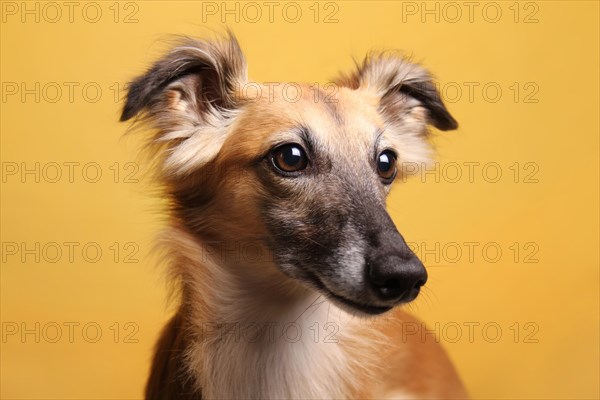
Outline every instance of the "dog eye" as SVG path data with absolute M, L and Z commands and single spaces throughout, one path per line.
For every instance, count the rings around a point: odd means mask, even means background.
M 396 162 L 397 158 L 396 154 L 390 150 L 386 150 L 379 154 L 377 162 L 378 173 L 382 179 L 383 177 L 385 184 L 391 183 L 395 177 L 397 172 Z
M 296 144 L 288 144 L 277 147 L 273 150 L 271 156 L 271 161 L 276 169 L 284 173 L 295 172 L 302 170 L 307 167 L 307 157 L 302 147 Z

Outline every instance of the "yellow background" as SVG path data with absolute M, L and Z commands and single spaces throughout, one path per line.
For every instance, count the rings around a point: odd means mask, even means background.
M 395 187 L 389 202 L 392 216 L 408 241 L 450 251 L 455 242 L 466 252 L 465 242 L 478 242 L 473 261 L 465 254 L 454 263 L 454 253 L 427 255 L 430 275 L 427 292 L 410 308 L 431 326 L 447 327 L 442 340 L 474 398 L 599 398 L 598 118 L 599 52 L 598 2 L 554 1 L 518 3 L 516 20 L 514 2 L 497 2 L 503 14 L 496 24 L 493 10 L 478 2 L 471 20 L 461 1 L 462 18 L 439 2 L 440 21 L 432 14 L 420 15 L 421 2 L 356 2 L 320 3 L 318 22 L 314 22 L 313 2 L 299 2 L 303 13 L 299 23 L 286 22 L 278 8 L 271 23 L 266 14 L 256 23 L 229 15 L 225 20 L 241 40 L 253 80 L 325 82 L 372 48 L 401 48 L 435 72 L 451 101 L 447 105 L 462 126 L 457 132 L 435 133 L 440 165 L 462 165 L 463 179 L 453 184 L 447 169 L 437 184 L 431 174 Z M 40 22 L 27 15 L 4 13 L 1 31 L 1 79 L 4 85 L 1 115 L 1 154 L 4 172 L 13 165 L 45 168 L 38 184 L 32 175 L 6 175 L 1 187 L 3 245 L 78 242 L 72 264 L 66 253 L 54 264 L 27 254 L 25 262 L 4 250 L 1 271 L 1 318 L 5 336 L 1 343 L 1 398 L 70 398 L 75 399 L 140 398 L 156 336 L 170 313 L 161 271 L 148 251 L 162 223 L 159 200 L 146 183 L 124 183 L 125 163 L 136 161 L 140 136 L 122 139 L 127 125 L 117 123 L 121 104 L 115 100 L 114 85 L 136 77 L 163 49 L 166 34 L 206 35 L 223 28 L 220 14 L 203 17 L 201 1 L 145 1 L 116 4 L 120 12 L 115 23 L 114 2 L 97 2 L 103 13 L 97 24 L 85 21 L 81 13 L 85 3 L 78 3 L 71 23 L 65 5 L 58 23 L 53 9 L 40 10 Z M 64 166 L 62 179 L 52 184 L 52 163 L 80 162 L 71 184 Z M 104 254 L 98 263 L 87 262 L 80 253 L 85 243 L 98 243 Z M 97 184 L 84 181 L 81 166 L 96 162 L 103 171 Z M 496 162 L 504 174 L 497 183 L 486 182 L 481 166 Z M 41 97 L 10 95 L 12 82 L 30 89 L 39 81 Z M 97 343 L 86 342 L 80 328 L 91 323 L 101 327 L 103 333 Z M 8 335 L 6 331 L 24 323 L 28 330 L 40 323 L 40 344 L 33 335 Z M 503 250 L 502 258 L 494 263 L 482 256 L 481 248 L 491 242 Z M 495 343 L 482 335 L 484 324 L 501 327 L 503 336 Z M 123 263 L 129 241 L 139 245 L 135 263 Z M 467 180 L 465 162 L 479 162 L 472 183 Z M 538 169 L 534 176 L 537 182 L 524 183 L 528 161 Z M 55 336 L 52 323 L 63 326 L 62 336 L 55 344 L 48 341 Z M 465 323 L 480 323 L 470 343 Z M 452 326 L 463 326 L 463 336 L 454 344 Z M 65 323 L 78 322 L 71 344 Z M 78 83 L 71 103 L 65 81 Z M 116 263 L 110 247 L 115 241 L 122 248 Z M 524 263 L 525 255 L 536 247 L 535 263 Z M 53 81 L 63 88 L 61 99 L 55 100 Z M 516 260 L 510 246 L 516 241 L 522 249 Z M 135 344 L 123 337 L 136 327 Z M 325 15 L 335 11 L 335 23 L 324 23 Z M 503 95 L 494 103 L 493 87 L 500 87 Z M 100 99 L 92 103 L 96 86 L 103 90 Z M 469 99 L 468 81 L 479 85 Z M 514 183 L 514 164 L 518 162 L 521 173 Z M 132 11 L 137 22 L 122 23 Z M 121 174 L 114 183 L 114 163 Z M 94 18 L 94 9 L 87 8 L 87 18 Z M 515 81 L 521 90 L 515 100 Z M 516 341 L 514 323 L 520 324 Z M 115 343 L 115 322 L 120 334 Z M 81 88 L 90 82 L 86 96 Z M 143 167 L 134 177 L 143 178 Z M 451 89 L 462 88 L 461 96 Z M 537 326 L 534 336 L 525 338 Z

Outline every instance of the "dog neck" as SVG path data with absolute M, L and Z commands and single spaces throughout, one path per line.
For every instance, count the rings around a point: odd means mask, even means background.
M 188 325 L 192 335 L 191 345 L 187 350 L 187 369 L 191 373 L 205 398 L 349 398 L 355 396 L 358 377 L 364 375 L 365 357 L 367 346 L 373 342 L 373 332 L 369 332 L 370 338 L 363 337 L 356 319 L 314 291 L 306 288 L 279 273 L 256 273 L 253 278 L 239 274 L 240 269 L 224 268 L 208 256 L 199 262 L 197 254 L 208 254 L 197 242 L 180 235 L 177 240 L 185 240 L 185 252 L 177 267 L 183 275 L 183 306 L 188 308 Z

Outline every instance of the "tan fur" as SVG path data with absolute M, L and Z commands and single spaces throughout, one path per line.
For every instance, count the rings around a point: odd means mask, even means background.
M 346 166 L 344 179 L 332 174 L 326 184 L 305 189 L 301 181 L 284 182 L 300 192 L 293 205 L 272 213 L 280 219 L 290 216 L 302 221 L 312 218 L 316 200 L 326 213 L 339 207 L 342 200 L 331 197 L 327 192 L 350 182 L 354 191 L 372 192 L 374 179 L 362 160 L 373 159 L 374 144 L 397 151 L 402 175 L 402 163 L 424 164 L 432 154 L 426 138 L 429 122 L 446 130 L 456 126 L 431 87 L 429 75 L 422 68 L 397 57 L 371 56 L 355 73 L 339 79 L 340 86 L 333 96 L 302 84 L 300 99 L 291 103 L 281 88 L 253 85 L 253 95 L 248 97 L 245 61 L 234 38 L 212 42 L 186 40 L 132 85 L 123 116 L 124 121 L 139 113 L 155 132 L 154 140 L 161 164 L 160 178 L 172 203 L 170 228 L 161 240 L 171 263 L 171 279 L 179 285 L 181 307 L 159 342 L 146 393 L 146 398 L 251 398 L 270 399 L 293 398 L 389 398 L 395 394 L 410 398 L 462 398 L 467 396 L 449 360 L 437 344 L 414 339 L 403 344 L 397 340 L 399 322 L 415 320 L 398 309 L 375 319 L 360 319 L 310 286 L 275 261 L 263 212 L 266 198 L 272 198 L 257 166 L 264 155 L 277 144 L 298 140 L 298 126 L 309 129 L 319 150 L 332 156 L 336 165 Z M 361 242 L 351 230 L 338 252 L 352 264 Z M 255 341 L 239 338 L 230 332 L 231 326 L 245 328 L 253 324 L 262 327 Z M 318 225 L 297 226 L 296 235 L 308 242 L 317 242 Z M 277 329 L 291 323 L 303 333 L 296 341 L 287 340 Z M 239 245 L 250 245 L 257 256 L 239 260 Z M 337 331 L 336 342 L 324 342 L 325 326 Z M 376 184 L 376 197 L 382 203 L 389 188 Z M 353 280 L 351 269 L 331 280 Z M 406 89 L 402 85 L 409 85 L 409 97 L 398 94 Z M 276 327 L 273 339 L 265 327 Z M 319 340 L 314 340 L 314 325 L 320 332 Z M 333 281 L 323 280 L 325 287 Z
M 193 338 L 185 357 L 189 375 L 204 398 L 354 398 L 369 399 L 395 398 L 393 394 L 403 392 L 408 398 L 439 399 L 467 398 L 466 393 L 451 363 L 443 350 L 431 335 L 422 335 L 423 323 L 399 309 L 381 318 L 363 320 L 348 314 L 324 298 L 288 282 L 278 274 L 262 277 L 273 287 L 263 288 L 265 282 L 245 283 L 238 282 L 210 260 L 201 264 L 194 261 L 198 254 L 211 254 L 200 249 L 200 244 L 183 232 L 172 231 L 170 247 L 183 258 L 177 261 L 186 266 L 187 277 L 184 301 L 179 315 L 187 315 L 185 323 L 189 332 L 185 337 Z M 206 329 L 217 323 L 258 323 L 262 322 L 285 324 L 295 322 L 301 327 L 303 335 L 299 342 L 271 341 L 259 350 L 260 354 L 243 351 L 252 344 L 242 340 L 236 342 L 233 335 L 224 334 L 224 341 L 217 329 Z M 335 337 L 340 343 L 315 343 L 311 328 L 316 322 L 333 324 L 340 331 Z M 285 360 L 288 352 L 297 352 L 307 358 L 290 360 L 296 367 L 286 371 Z M 265 382 L 257 382 L 252 374 L 245 377 L 243 373 L 257 368 L 264 369 Z M 418 327 L 418 331 L 410 335 L 402 334 L 402 323 Z M 172 342 L 167 341 L 157 352 L 173 351 Z M 149 385 L 161 379 L 150 379 Z

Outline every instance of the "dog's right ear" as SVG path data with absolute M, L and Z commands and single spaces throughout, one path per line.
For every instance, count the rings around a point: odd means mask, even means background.
M 213 41 L 200 41 L 187 38 L 183 40 L 144 74 L 129 84 L 125 103 L 120 120 L 125 121 L 137 116 L 157 131 L 155 141 L 166 143 L 169 148 L 169 155 L 165 161 L 165 167 L 181 172 L 200 166 L 211 160 L 218 152 L 226 137 L 226 129 L 238 105 L 238 98 L 236 93 L 247 81 L 247 68 L 243 54 L 235 37 L 230 33 L 227 38 Z

